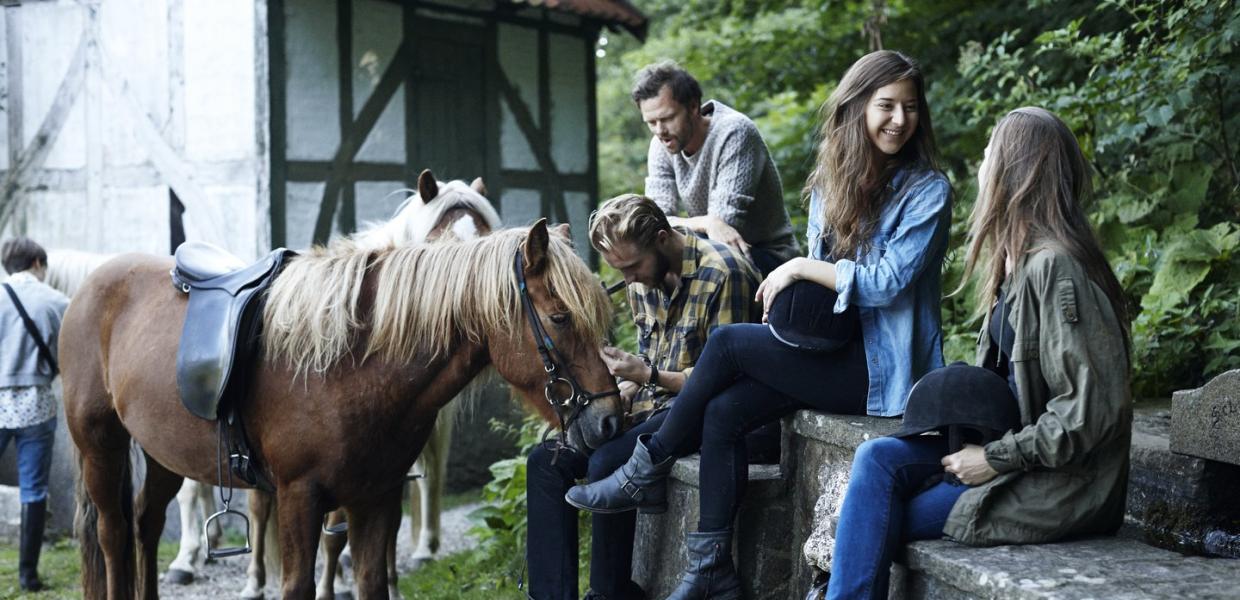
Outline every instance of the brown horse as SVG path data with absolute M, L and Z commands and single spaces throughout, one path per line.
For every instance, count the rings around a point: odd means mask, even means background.
M 385 541 L 404 476 L 427 438 L 439 409 L 490 364 L 525 401 L 547 417 L 565 422 L 568 443 L 580 448 L 595 448 L 619 431 L 622 408 L 615 385 L 597 354 L 610 309 L 604 291 L 564 239 L 549 234 L 544 220 L 527 230 L 505 230 L 477 240 L 369 251 L 347 241 L 294 258 L 271 289 L 264 317 L 264 350 L 240 414 L 251 437 L 253 453 L 276 487 L 285 597 L 312 598 L 313 566 L 323 514 L 338 506 L 348 513 L 359 593 L 365 598 L 386 596 Z M 186 303 L 168 280 L 170 259 L 126 254 L 101 267 L 90 277 L 66 313 L 60 340 L 66 420 L 82 461 L 82 579 L 85 598 L 157 597 L 156 550 L 166 507 L 185 477 L 207 482 L 216 481 L 216 426 L 187 412 L 176 398 L 175 355 Z M 139 443 L 149 465 L 142 489 L 132 507 L 127 497 L 130 437 Z

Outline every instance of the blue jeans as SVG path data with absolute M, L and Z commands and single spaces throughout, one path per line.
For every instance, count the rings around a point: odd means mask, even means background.
M 668 413 L 664 410 L 595 450 L 589 457 L 571 450 L 562 450 L 556 463 L 552 464 L 554 452 L 540 445 L 527 458 L 527 563 L 529 571 L 529 596 L 537 600 L 576 600 L 578 596 L 578 511 L 564 500 L 565 493 L 583 476 L 592 483 L 606 477 L 626 462 L 633 453 L 638 436 L 656 430 Z M 592 514 L 590 588 L 610 598 L 623 598 L 631 578 L 636 511 L 616 514 Z
M 929 479 L 944 474 L 940 461 L 947 453 L 947 439 L 935 436 L 922 436 L 907 439 L 884 437 L 867 441 L 857 448 L 836 534 L 831 575 L 827 592 L 827 599 L 886 599 L 888 595 L 889 575 L 895 550 L 910 541 L 940 538 L 947 519 L 956 501 L 969 487 L 940 481 L 927 486 Z
M 20 499 L 23 504 L 33 503 L 45 500 L 47 496 L 48 483 L 57 419 L 53 417 L 44 422 L 22 428 L 6 429 L 0 428 L 0 455 L 8 447 L 10 440 L 14 441 L 17 449 L 17 460 L 20 488 Z
M 700 449 L 700 504 L 699 531 L 719 531 L 731 528 L 748 481 L 746 433 L 799 409 L 809 408 L 837 414 L 865 414 L 868 378 L 864 347 L 859 339 L 832 353 L 812 353 L 788 346 L 775 338 L 765 324 L 733 324 L 712 331 L 693 372 L 649 445 L 656 462 L 667 456 L 683 457 Z

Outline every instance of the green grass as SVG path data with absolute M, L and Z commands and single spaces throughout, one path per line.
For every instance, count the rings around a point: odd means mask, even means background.
M 45 543 L 40 559 L 39 575 L 46 589 L 36 593 L 23 592 L 18 585 L 17 573 L 18 551 L 16 547 L 8 547 L 0 548 L 0 600 L 19 598 L 34 600 L 77 600 L 81 598 L 79 578 L 80 570 L 80 559 L 76 542 L 66 537 L 56 541 Z M 159 546 L 158 559 L 162 572 L 175 557 L 178 547 L 176 542 L 162 541 Z

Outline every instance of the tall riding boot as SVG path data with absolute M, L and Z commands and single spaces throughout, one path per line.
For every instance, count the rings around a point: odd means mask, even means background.
M 42 545 L 46 513 L 46 500 L 22 504 L 22 512 L 19 555 L 19 580 L 21 589 L 27 591 L 38 591 L 44 588 L 38 577 L 37 570 Z
M 639 435 L 633 454 L 629 460 L 609 476 L 592 484 L 575 486 L 566 493 L 565 500 L 572 506 L 595 513 L 617 513 L 638 509 L 641 513 L 654 514 L 662 513 L 667 510 L 666 493 L 666 479 L 675 461 L 675 457 L 669 457 L 658 464 L 653 464 L 647 445 L 650 434 Z
M 686 543 L 689 559 L 689 565 L 683 575 L 682 582 L 666 600 L 738 600 L 741 596 L 740 581 L 732 561 L 732 529 L 722 531 L 689 533 L 686 537 Z

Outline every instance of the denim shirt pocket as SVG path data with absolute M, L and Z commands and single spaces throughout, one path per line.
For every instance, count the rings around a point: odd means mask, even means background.
M 636 327 L 637 343 L 640 354 L 644 354 L 648 356 L 652 350 L 650 347 L 651 339 L 658 325 L 657 321 L 648 315 L 641 314 L 634 317 L 634 322 Z
M 680 347 L 679 356 L 699 357 L 705 342 L 705 336 L 700 335 L 699 327 L 702 321 L 697 318 L 682 318 L 674 327 L 674 335 Z M 692 365 L 684 365 L 677 368 L 686 368 Z

